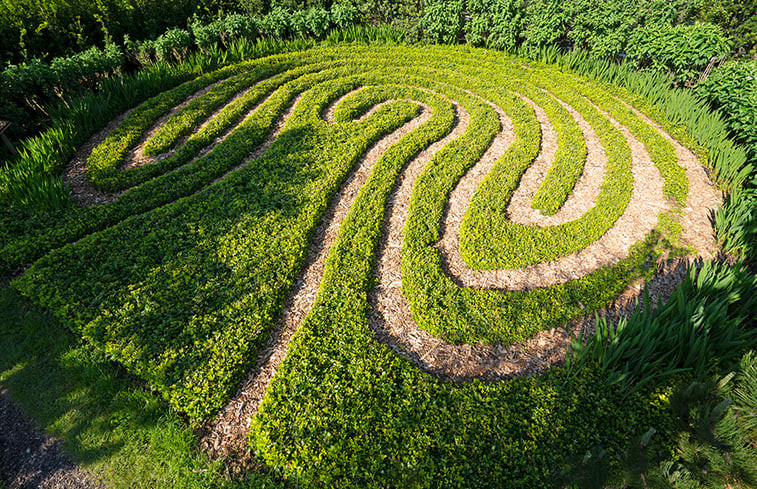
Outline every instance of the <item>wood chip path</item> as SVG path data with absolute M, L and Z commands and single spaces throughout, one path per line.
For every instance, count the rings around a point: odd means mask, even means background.
M 378 340 L 431 374 L 450 380 L 497 379 L 534 374 L 564 360 L 571 329 L 587 334 L 593 326 L 591 318 L 578 318 L 565 327 L 542 332 L 520 345 L 452 345 L 416 327 L 401 289 L 400 271 L 402 234 L 414 182 L 432 156 L 448 143 L 461 136 L 467 128 L 469 116 L 459 104 L 454 104 L 457 116 L 452 132 L 420 153 L 404 168 L 388 203 L 375 269 L 379 285 L 369 292 L 369 300 L 373 308 L 368 320 Z M 480 161 L 462 178 L 450 196 L 442 225 L 442 238 L 436 246 L 452 279 L 463 287 L 509 290 L 542 287 L 573 280 L 626 257 L 630 247 L 654 228 L 658 213 L 671 207 L 662 196 L 663 181 L 643 145 L 626 128 L 603 111 L 603 115 L 620 130 L 631 148 L 634 185 L 631 200 L 625 212 L 603 237 L 582 250 L 556 260 L 515 270 L 478 271 L 467 268 L 459 253 L 459 226 L 476 188 L 514 140 L 513 123 L 501 108 L 489 103 L 499 114 L 501 129 Z M 230 471 L 242 471 L 252 463 L 246 440 L 247 431 L 267 388 L 287 350 L 289 342 L 314 302 L 323 274 L 324 263 L 343 220 L 376 161 L 389 147 L 430 119 L 430 107 L 421 104 L 421 114 L 371 146 L 331 200 L 327 210 L 312 237 L 305 264 L 285 305 L 285 312 L 236 395 L 218 415 L 200 430 L 198 446 L 213 457 L 225 457 Z M 608 162 L 596 132 L 578 112 L 563 101 L 557 100 L 570 113 L 583 133 L 588 152 L 584 171 L 564 206 L 554 216 L 543 216 L 531 206 L 531 200 L 554 160 L 558 138 L 544 110 L 525 97 L 520 97 L 534 109 L 542 134 L 540 154 L 524 176 L 508 207 L 508 217 L 515 222 L 537 226 L 551 226 L 577 219 L 594 205 Z M 690 181 L 689 199 L 682 212 L 682 243 L 693 246 L 699 254 L 666 264 L 648 286 L 655 301 L 665 299 L 682 279 L 688 262 L 698 257 L 713 257 L 717 249 L 709 218 L 722 199 L 692 152 L 675 141 L 661 127 L 636 111 L 638 116 L 673 144 Z M 86 181 L 86 158 L 123 119 L 123 115 L 93 137 L 77 153 L 66 170 L 75 201 L 83 205 L 101 205 L 117 199 L 120 194 L 107 194 L 91 188 Z M 604 311 L 611 317 L 629 314 L 639 296 L 642 284 L 635 283 Z M 179 107 L 156 123 L 127 160 L 127 167 L 151 163 L 140 148 Z M 297 104 L 297 99 L 279 119 L 266 141 L 243 164 L 260 156 L 273 143 Z M 347 94 L 330 104 L 323 116 L 327 122 L 333 122 L 334 109 Z M 181 104 L 208 91 L 210 86 Z M 218 114 L 217 110 L 201 127 Z

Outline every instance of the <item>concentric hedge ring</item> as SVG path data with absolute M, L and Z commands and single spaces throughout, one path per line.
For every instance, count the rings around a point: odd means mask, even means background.
M 201 77 L 155 97 L 133 110 L 86 157 L 89 184 L 110 196 L 78 230 L 66 231 L 72 244 L 44 256 L 16 284 L 69 323 L 74 329 L 152 384 L 178 409 L 198 421 L 222 408 L 253 363 L 254 413 L 295 329 L 305 320 L 282 379 L 303 368 L 295 359 L 307 345 L 325 366 L 333 352 L 316 338 L 343 333 L 366 345 L 377 338 L 424 364 L 421 337 L 437 337 L 435 345 L 467 343 L 489 351 L 479 367 L 460 366 L 469 376 L 482 374 L 506 344 L 522 341 L 608 304 L 634 280 L 647 274 L 647 260 L 661 252 L 658 234 L 710 253 L 712 239 L 690 239 L 710 225 L 703 217 L 717 205 L 717 194 L 705 185 L 704 172 L 683 148 L 618 99 L 624 93 L 544 66 L 525 67 L 515 60 L 447 49 L 350 47 L 318 49 L 238 64 Z M 454 364 L 436 370 L 455 375 Z M 675 232 L 682 217 L 684 233 Z

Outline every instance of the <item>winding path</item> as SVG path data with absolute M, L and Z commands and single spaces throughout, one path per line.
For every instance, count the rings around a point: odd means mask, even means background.
M 452 380 L 507 378 L 535 373 L 563 360 L 570 334 L 565 327 L 542 332 L 518 345 L 452 345 L 416 327 L 402 289 L 401 268 L 403 230 L 415 181 L 435 154 L 467 131 L 470 117 L 461 105 L 452 101 L 457 116 L 452 131 L 420 153 L 405 166 L 388 201 L 375 267 L 378 285 L 369 292 L 369 324 L 379 341 L 433 375 Z M 643 145 L 629 130 L 600 109 L 602 115 L 621 131 L 631 150 L 634 186 L 630 202 L 621 216 L 601 238 L 579 251 L 552 261 L 512 270 L 474 270 L 467 267 L 460 254 L 459 237 L 462 219 L 479 185 L 516 139 L 512 121 L 500 107 L 486 101 L 498 113 L 500 129 L 481 159 L 462 178 L 451 193 L 441 226 L 443 236 L 436 245 L 449 277 L 461 287 L 509 291 L 546 287 L 574 280 L 627 257 L 630 247 L 645 237 L 657 224 L 658 214 L 671 208 L 663 196 L 663 180 Z M 379 158 L 387 149 L 431 119 L 431 107 L 417 102 L 421 107 L 420 115 L 369 147 L 333 197 L 313 234 L 303 268 L 293 286 L 281 317 L 237 393 L 214 419 L 202 428 L 199 446 L 213 457 L 226 457 L 235 471 L 250 463 L 246 440 L 248 428 L 282 359 L 286 356 L 288 345 L 315 300 L 324 272 L 324 264 L 346 215 Z M 523 177 L 508 206 L 508 218 L 517 223 L 540 227 L 553 226 L 577 219 L 593 207 L 606 172 L 607 158 L 595 129 L 573 107 L 546 91 L 570 114 L 583 134 L 588 151 L 583 173 L 563 206 L 554 216 L 543 216 L 530 204 L 555 158 L 558 137 L 544 110 L 524 95 L 518 95 L 533 109 L 542 133 L 540 153 Z M 690 181 L 689 201 L 682 211 L 683 243 L 693 245 L 703 257 L 711 257 L 717 250 L 708 218 L 721 200 L 695 156 L 665 133 L 662 128 L 637 111 L 636 115 L 673 144 Z M 76 200 L 83 205 L 105 204 L 118 198 L 120 193 L 106 193 L 90 188 L 86 180 L 86 160 L 91 150 L 124 119 L 118 118 L 81 148 L 66 170 Z M 125 169 L 170 157 L 172 151 L 148 159 L 141 150 L 162 124 L 195 98 L 212 89 L 211 84 L 159 119 L 126 159 Z M 271 146 L 300 101 L 298 96 L 276 121 L 266 140 L 229 173 L 260 157 Z M 664 297 L 682 276 L 681 262 L 675 264 L 672 275 L 660 274 L 665 280 L 651 285 L 657 297 Z M 628 312 L 630 302 L 639 295 L 636 283 L 609 310 Z M 355 90 L 331 102 L 321 117 L 333 124 L 335 107 Z M 206 154 L 234 130 L 233 126 L 191 160 Z M 221 113 L 221 107 L 195 128 L 195 134 Z M 243 118 L 252 117 L 268 96 L 257 103 Z M 248 93 L 255 85 L 238 93 L 226 106 Z M 574 326 L 589 327 L 591 320 L 578 320 Z M 364 117 L 369 117 L 378 106 L 374 106 Z

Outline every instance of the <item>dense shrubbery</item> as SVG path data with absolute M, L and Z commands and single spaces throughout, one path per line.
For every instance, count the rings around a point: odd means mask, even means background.
M 252 42 L 261 38 L 280 40 L 292 37 L 321 39 L 333 28 L 346 29 L 358 20 L 359 12 L 349 4 L 336 4 L 331 12 L 315 7 L 294 14 L 281 8 L 274 9 L 262 18 L 239 14 L 229 14 L 207 22 L 195 16 L 189 26 L 190 31 L 178 28 L 169 29 L 153 39 L 133 40 L 126 34 L 123 47 L 110 42 L 103 50 L 94 47 L 74 56 L 54 58 L 48 63 L 37 59 L 8 67 L 0 74 L 0 113 L 3 119 L 14 123 L 8 134 L 15 140 L 36 133 L 49 118 L 49 107 L 61 101 L 86 91 L 99 89 L 98 81 L 133 67 L 124 62 L 143 67 L 159 62 L 174 63 L 182 62 L 196 48 L 205 53 L 212 52 L 221 47 L 228 49 L 236 42 Z M 1 147 L 0 157 L 5 153 Z
M 436 43 L 440 43 L 451 44 L 456 42 L 460 39 L 463 25 L 463 13 L 464 5 L 463 1 L 452 1 L 436 0 L 438 1 L 428 2 L 419 21 L 418 26 L 422 31 L 426 39 Z
M 468 7 L 471 17 L 464 27 L 467 42 L 477 46 L 484 46 L 504 50 L 513 50 L 522 40 L 522 33 L 525 16 L 524 8 L 525 0 L 469 0 Z
M 721 26 L 728 35 L 734 42 L 736 49 L 754 55 L 757 48 L 757 0 L 702 0 L 700 17 L 703 21 L 710 22 Z
M 721 29 L 716 25 L 699 23 L 694 25 L 683 25 L 648 28 L 641 29 L 636 32 L 637 42 L 633 45 L 629 46 L 628 53 L 632 61 L 638 65 L 655 72 L 668 73 L 671 79 L 679 83 L 694 84 L 710 63 L 718 61 L 722 62 L 730 51 L 730 42 L 724 37 Z
M 732 138 L 744 145 L 750 162 L 757 166 L 757 60 L 745 62 L 729 62 L 718 68 L 702 83 L 697 86 L 697 94 L 720 112 L 727 124 Z M 727 250 L 743 250 L 749 256 L 757 258 L 757 172 L 753 172 L 751 176 L 745 184 L 745 188 L 739 189 L 727 199 L 727 208 L 731 211 L 717 217 L 721 222 L 719 227 L 729 230 L 725 237 Z
M 103 50 L 93 47 L 81 53 L 68 57 L 54 59 L 49 64 L 37 60 L 19 65 L 8 66 L 0 74 L 0 112 L 2 118 L 15 123 L 10 132 L 11 137 L 15 138 L 35 132 L 40 126 L 48 112 L 52 102 L 73 93 L 97 89 L 101 82 L 121 72 L 125 58 L 120 48 L 114 44 L 109 44 Z
M 206 16 L 235 9 L 236 0 L 180 0 L 151 0 L 147 1 L 129 0 L 103 0 L 96 2 L 81 0 L 2 0 L 0 4 L 0 64 L 7 62 L 17 63 L 35 58 L 49 58 L 81 51 L 94 45 L 103 46 L 109 42 L 120 42 L 127 33 L 133 38 L 144 39 L 154 38 L 169 28 L 185 25 L 188 17 L 195 13 Z
M 742 62 L 729 62 L 714 70 L 708 78 L 697 86 L 696 92 L 715 109 L 719 110 L 729 126 L 734 140 L 743 143 L 753 157 L 757 159 L 757 60 Z
M 669 73 L 674 82 L 691 84 L 713 59 L 722 58 L 729 43 L 712 24 L 687 25 L 696 20 L 698 12 L 686 2 L 639 1 L 630 7 L 621 2 L 599 2 L 592 0 L 570 3 L 561 3 L 548 0 L 462 0 L 455 2 L 408 0 L 401 2 L 332 2 L 327 0 L 310 2 L 288 1 L 243 3 L 242 8 L 253 15 L 231 14 L 206 21 L 207 15 L 192 17 L 187 31 L 179 27 L 152 34 L 153 38 L 133 40 L 126 32 L 117 36 L 107 33 L 106 41 L 124 39 L 123 50 L 131 64 L 143 65 L 159 61 L 180 62 L 195 46 L 204 52 L 221 47 L 228 49 L 233 42 L 243 39 L 304 37 L 323 38 L 330 29 L 348 29 L 362 22 L 389 22 L 407 31 L 406 39 L 450 43 L 464 40 L 475 45 L 511 50 L 521 47 L 532 56 L 546 46 L 558 45 L 564 48 L 587 49 L 594 58 L 630 59 L 637 67 Z M 26 95 L 25 88 L 0 80 L 6 88 L 2 110 L 4 118 L 16 123 L 9 134 L 15 139 L 33 134 L 48 117 L 44 109 L 57 99 Z M 48 66 L 43 62 L 33 60 L 9 70 L 38 72 Z M 55 91 L 59 96 L 78 92 L 77 86 Z M 32 103 L 18 103 L 18 97 L 33 98 Z M 87 56 L 97 57 L 96 51 L 89 50 Z M 46 84 L 43 80 L 33 80 L 33 84 Z M 52 62 L 66 63 L 66 57 Z
M 638 67 L 667 72 L 675 82 L 692 83 L 713 59 L 721 59 L 729 53 L 730 43 L 717 25 L 705 24 L 687 25 L 696 19 L 696 10 L 688 6 L 689 1 L 665 2 L 657 0 L 640 1 L 630 5 L 626 2 L 614 1 L 583 0 L 576 2 L 558 2 L 550 0 L 473 0 L 454 2 L 430 0 L 426 4 L 418 25 L 424 39 L 431 42 L 453 43 L 463 38 L 471 44 L 511 50 L 520 45 L 531 54 L 547 46 L 559 46 L 564 49 L 580 49 L 589 51 L 593 58 L 628 59 Z

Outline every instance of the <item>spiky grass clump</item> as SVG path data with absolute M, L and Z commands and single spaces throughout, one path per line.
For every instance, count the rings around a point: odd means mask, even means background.
M 667 303 L 653 310 L 647 294 L 643 307 L 639 307 L 630 319 L 622 318 L 615 326 L 605 317 L 598 318 L 595 335 L 584 345 L 581 338 L 574 338 L 568 364 L 572 368 L 578 370 L 590 363 L 598 363 L 607 376 L 609 384 L 622 389 L 637 388 L 646 384 L 657 384 L 677 373 L 687 372 L 698 378 L 723 368 L 728 368 L 743 351 L 757 346 L 757 330 L 749 327 L 757 315 L 757 277 L 743 265 L 731 266 L 725 263 L 705 262 L 698 267 L 694 267 Z

